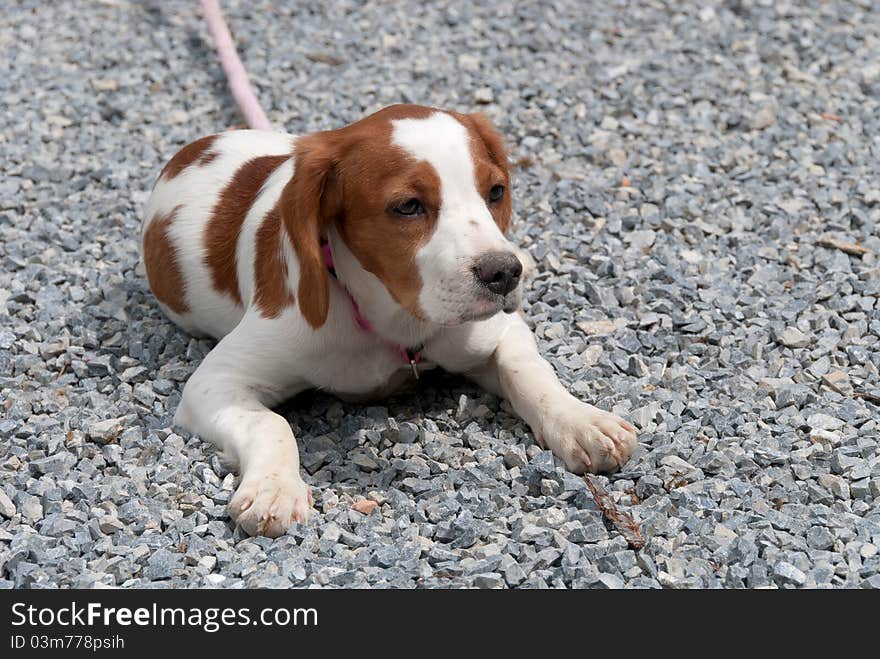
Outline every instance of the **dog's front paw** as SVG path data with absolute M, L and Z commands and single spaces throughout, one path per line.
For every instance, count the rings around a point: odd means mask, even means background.
M 287 474 L 274 472 L 246 474 L 228 505 L 228 511 L 231 517 L 249 535 L 263 535 L 274 538 L 283 535 L 294 521 L 302 523 L 306 523 L 313 500 L 310 489 L 298 474 Z
M 564 461 L 570 471 L 580 474 L 586 472 L 598 473 L 615 471 L 625 464 L 637 446 L 636 428 L 619 417 L 572 398 L 551 409 L 545 418 L 542 427 L 535 432 L 538 442 Z

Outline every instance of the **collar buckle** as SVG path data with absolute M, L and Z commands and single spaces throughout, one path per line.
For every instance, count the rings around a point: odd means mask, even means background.
M 424 346 L 419 346 L 413 349 L 407 348 L 404 351 L 404 355 L 412 370 L 415 379 L 419 379 L 419 375 L 418 364 L 421 360 L 421 351 Z

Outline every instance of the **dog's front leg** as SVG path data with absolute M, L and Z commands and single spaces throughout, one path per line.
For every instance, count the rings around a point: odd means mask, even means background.
M 528 423 L 540 445 L 547 448 L 564 461 L 568 469 L 576 473 L 613 471 L 621 467 L 629 458 L 636 446 L 636 432 L 633 426 L 615 415 L 580 401 L 568 392 L 559 381 L 551 365 L 539 355 L 534 337 L 523 319 L 519 315 L 505 316 L 499 328 L 494 352 L 485 364 L 466 373 L 485 388 L 508 399 L 516 413 Z
M 265 392 L 266 378 L 261 357 L 244 351 L 235 341 L 235 332 L 218 344 L 188 381 L 175 417 L 175 423 L 215 444 L 240 465 L 241 483 L 228 505 L 230 515 L 248 534 L 277 537 L 285 533 L 293 521 L 306 522 L 312 499 L 310 490 L 300 476 L 298 450 L 292 430 L 286 420 L 266 407 L 266 401 L 277 402 L 278 396 Z

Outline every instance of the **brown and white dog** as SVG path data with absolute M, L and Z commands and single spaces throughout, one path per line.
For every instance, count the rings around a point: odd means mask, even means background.
M 516 412 L 529 424 L 539 444 L 550 448 L 573 472 L 613 470 L 624 464 L 636 446 L 635 428 L 620 418 L 578 400 L 563 388 L 550 365 L 539 354 L 531 331 L 517 310 L 521 300 L 522 265 L 517 250 L 505 237 L 511 214 L 510 178 L 502 139 L 486 117 L 397 104 L 343 128 L 299 137 L 266 131 L 240 130 L 207 137 L 187 145 L 165 166 L 147 204 L 142 236 L 143 254 L 150 286 L 168 317 L 189 332 L 221 339 L 186 384 L 174 423 L 216 444 L 241 467 L 241 482 L 229 505 L 230 514 L 249 534 L 282 535 L 293 521 L 306 522 L 312 495 L 300 475 L 297 444 L 288 422 L 269 408 L 307 388 L 317 388 L 352 398 L 386 394 L 413 376 L 413 369 L 433 365 L 474 378 L 484 388 L 508 399 Z

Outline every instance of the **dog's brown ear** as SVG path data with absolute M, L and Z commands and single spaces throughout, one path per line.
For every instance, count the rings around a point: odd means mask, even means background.
M 295 146 L 294 176 L 286 185 L 281 195 L 280 206 L 282 221 L 292 243 L 299 262 L 299 281 L 297 299 L 301 312 L 311 327 L 317 329 L 326 321 L 329 305 L 329 274 L 323 258 L 321 243 L 322 234 L 332 217 L 332 209 L 328 207 L 329 198 L 333 196 L 335 156 L 332 139 L 329 133 L 317 133 L 299 139 Z
M 491 161 L 503 171 L 505 179 L 505 185 L 508 189 L 499 205 L 497 213 L 493 213 L 501 231 L 505 234 L 509 226 L 512 209 L 511 201 L 509 169 L 507 155 L 502 136 L 486 114 L 479 112 L 467 115 L 472 128 L 480 138 L 485 146 Z

